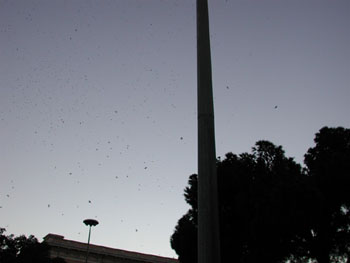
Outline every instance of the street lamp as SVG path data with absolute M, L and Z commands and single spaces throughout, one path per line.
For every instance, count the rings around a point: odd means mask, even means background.
M 87 246 L 86 259 L 85 263 L 89 262 L 88 261 L 89 249 L 90 240 L 91 230 L 91 226 L 95 226 L 99 224 L 100 223 L 96 220 L 92 219 L 86 219 L 83 221 L 85 224 L 85 225 L 89 226 L 88 245 L 87 243 Z

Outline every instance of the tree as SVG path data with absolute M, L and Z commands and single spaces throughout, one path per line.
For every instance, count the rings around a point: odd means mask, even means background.
M 323 127 L 316 135 L 314 140 L 316 145 L 312 148 L 310 148 L 305 156 L 305 162 L 307 169 L 307 173 L 311 179 L 313 184 L 318 187 L 322 195 L 322 215 L 318 218 L 316 227 L 312 231 L 312 235 L 310 239 L 312 246 L 312 253 L 319 263 L 337 262 L 341 259 L 349 261 L 350 249 L 350 196 L 349 192 L 350 186 L 350 129 L 346 129 L 341 127 L 335 128 Z
M 301 166 L 295 163 L 292 158 L 286 158 L 281 146 L 277 146 L 267 141 L 258 141 L 253 149 L 251 154 L 245 153 L 238 156 L 229 152 L 225 159 L 217 161 L 222 254 L 222 262 L 278 262 L 291 257 L 291 255 L 307 256 L 309 252 L 301 249 L 301 245 L 307 232 L 313 223 L 312 216 L 314 201 L 316 190 L 309 188 L 308 179 L 302 172 Z M 180 219 L 171 238 L 171 246 L 178 254 L 181 263 L 194 262 L 193 258 L 196 248 L 196 243 L 192 236 L 196 233 L 196 224 L 197 202 L 196 196 L 197 188 L 197 175 L 190 175 L 189 186 L 185 190 L 185 200 L 191 207 L 187 214 Z
M 197 201 L 197 174 L 192 174 L 189 178 L 189 186 L 185 190 L 184 196 L 187 203 L 191 205 L 191 209 L 179 220 L 171 239 L 170 243 L 172 248 L 176 251 L 179 256 L 179 262 L 197 262 L 197 208 L 198 210 Z
M 49 247 L 47 244 L 38 242 L 38 241 L 32 234 L 28 237 L 23 235 L 16 237 L 12 234 L 7 236 L 5 234 L 5 229 L 0 227 L 0 262 L 3 263 L 65 263 L 64 259 L 59 258 L 49 259 Z
M 311 262 L 325 263 L 336 262 L 350 262 L 350 248 L 350 130 L 341 127 L 335 128 L 324 127 L 315 136 L 315 146 L 309 149 L 305 156 L 303 169 L 291 158 L 285 157 L 282 147 L 267 141 L 258 141 L 252 149 L 252 152 L 239 155 L 228 153 L 224 160 L 218 159 L 217 163 L 221 232 L 222 256 L 223 262 L 242 262 L 246 263 L 255 262 Z M 197 196 L 197 175 L 190 175 L 189 185 L 185 190 L 185 200 L 191 207 L 185 216 L 180 219 L 171 238 L 171 246 L 178 254 L 181 263 L 193 262 L 193 255 L 196 250 L 196 241 L 193 237 L 196 230 Z
M 174 233 L 171 238 L 171 244 L 172 248 L 176 251 L 179 256 L 179 262 L 197 262 L 197 223 L 195 223 L 193 217 L 192 212 L 189 211 L 179 220 Z

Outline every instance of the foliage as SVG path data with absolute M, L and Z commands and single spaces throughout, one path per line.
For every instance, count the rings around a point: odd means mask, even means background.
M 316 146 L 310 149 L 305 156 L 305 170 L 291 158 L 286 158 L 282 146 L 277 146 L 267 141 L 257 141 L 251 152 L 238 155 L 227 153 L 224 160 L 217 160 L 222 260 L 224 262 L 284 262 L 288 260 L 292 262 L 308 262 L 315 259 L 320 263 L 337 262 L 347 259 L 349 250 L 349 196 L 345 191 L 349 189 L 350 153 L 350 139 L 349 130 L 342 128 L 323 128 L 316 136 L 315 142 Z M 192 207 L 179 221 L 171 238 L 171 245 L 178 255 L 181 263 L 194 262 L 196 256 L 197 202 L 197 175 L 190 175 L 189 185 L 185 190 L 185 200 Z
M 176 250 L 176 251 L 179 256 L 179 262 L 197 262 L 197 246 L 196 248 L 197 240 L 197 226 L 193 219 L 193 214 L 192 216 L 190 211 L 178 221 L 178 225 L 176 226 L 175 231 L 171 238 L 171 244 L 172 248 Z
M 5 234 L 5 229 L 0 227 L 0 262 L 3 263 L 62 263 L 66 262 L 61 258 L 49 259 L 49 248 L 47 244 L 38 242 L 38 241 L 32 234 L 28 237 L 23 235 L 16 237 L 12 234 L 7 236 Z
M 345 129 L 341 127 L 335 128 L 323 127 L 316 135 L 315 140 L 316 146 L 309 149 L 305 157 L 305 162 L 308 174 L 311 178 L 314 185 L 319 189 L 322 194 L 322 204 L 321 215 L 318 219 L 318 223 L 313 230 L 313 234 L 310 239 L 313 254 L 317 259 L 319 263 L 326 263 L 333 259 L 336 263 L 341 259 L 345 259 L 349 258 L 350 250 L 350 197 L 349 193 L 350 185 L 350 129 Z

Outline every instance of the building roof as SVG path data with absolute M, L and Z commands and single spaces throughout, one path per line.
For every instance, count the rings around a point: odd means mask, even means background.
M 113 248 L 96 245 L 90 244 L 89 248 L 89 252 L 98 255 L 110 256 L 115 258 L 131 260 L 137 262 L 162 263 L 178 263 L 177 259 L 158 256 L 129 251 Z M 50 233 L 44 237 L 44 242 L 48 244 L 51 248 L 58 248 L 79 251 L 86 254 L 87 244 L 85 243 L 79 242 L 71 240 L 64 239 L 64 236 L 59 235 Z

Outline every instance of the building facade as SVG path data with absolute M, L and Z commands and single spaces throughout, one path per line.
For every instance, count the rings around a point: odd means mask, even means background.
M 177 259 L 163 257 L 157 256 L 122 250 L 118 249 L 95 245 L 90 244 L 89 249 L 88 262 L 91 263 L 179 263 Z M 87 252 L 87 244 L 75 241 L 69 240 L 64 239 L 64 236 L 53 234 L 49 234 L 44 237 L 44 242 L 49 245 L 50 249 L 50 258 L 55 258 L 57 257 L 62 258 L 68 263 L 85 263 Z

